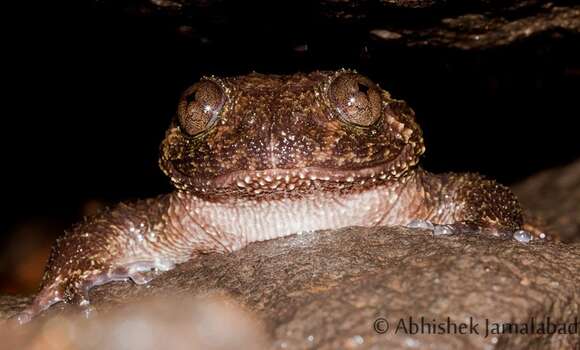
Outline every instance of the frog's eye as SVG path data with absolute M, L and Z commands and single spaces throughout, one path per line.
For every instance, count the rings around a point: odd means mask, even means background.
M 187 134 L 193 136 L 206 130 L 214 124 L 220 113 L 225 101 L 225 96 L 223 90 L 218 84 L 210 80 L 203 80 L 193 85 L 185 91 L 179 103 L 177 113 L 180 124 Z
M 366 77 L 353 73 L 344 73 L 337 76 L 332 82 L 329 88 L 328 92 L 330 100 L 336 109 L 339 117 L 346 122 L 360 126 L 369 126 L 378 120 L 381 114 L 381 106 L 382 104 L 381 93 L 378 87 Z

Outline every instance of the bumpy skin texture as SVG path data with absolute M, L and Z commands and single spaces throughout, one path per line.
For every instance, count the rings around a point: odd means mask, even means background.
M 145 283 L 158 271 L 164 271 L 201 253 L 234 251 L 254 241 L 276 238 L 299 232 L 348 226 L 404 225 L 415 219 L 498 235 L 509 233 L 522 227 L 522 214 L 517 200 L 507 188 L 475 174 L 430 174 L 416 165 L 425 149 L 421 131 L 414 119 L 414 112 L 402 101 L 396 100 L 365 77 L 344 70 L 336 72 L 317 72 L 284 76 L 254 74 L 228 78 L 207 77 L 187 90 L 179 103 L 178 110 L 161 146 L 160 166 L 175 186 L 175 192 L 151 199 L 121 205 L 100 214 L 75 227 L 56 242 L 39 292 L 32 305 L 19 316 L 20 322 L 26 322 L 51 305 L 60 301 L 88 306 L 88 292 L 91 287 L 114 280 L 130 279 L 137 283 Z

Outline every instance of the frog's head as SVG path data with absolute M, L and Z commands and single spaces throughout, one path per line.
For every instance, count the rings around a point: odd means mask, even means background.
M 424 151 L 422 133 L 414 118 L 414 112 L 403 102 L 394 99 L 367 78 L 352 71 L 343 70 L 336 72 L 317 72 L 284 76 L 254 74 L 228 78 L 205 77 L 185 91 L 179 103 L 177 113 L 161 146 L 160 166 L 176 187 L 201 196 L 237 195 L 242 196 L 303 194 L 321 189 L 354 189 L 391 180 L 402 176 L 418 163 L 419 157 Z

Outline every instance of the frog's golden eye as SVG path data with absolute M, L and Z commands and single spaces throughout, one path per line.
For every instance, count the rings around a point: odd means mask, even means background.
M 209 80 L 203 80 L 193 85 L 184 92 L 179 103 L 177 112 L 180 125 L 186 133 L 192 136 L 196 135 L 206 130 L 212 126 L 218 118 L 225 101 L 225 96 L 221 87 L 213 81 Z
M 378 120 L 381 114 L 381 108 L 382 102 L 380 89 L 374 83 L 367 78 L 358 74 L 349 72 L 338 75 L 332 82 L 329 88 L 328 92 L 330 100 L 336 109 L 339 117 L 345 122 L 365 127 L 371 125 Z

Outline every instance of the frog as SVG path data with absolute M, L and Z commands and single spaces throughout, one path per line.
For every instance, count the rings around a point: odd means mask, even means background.
M 113 281 L 131 281 L 137 284 L 146 284 L 157 275 L 191 259 L 201 259 L 208 253 L 229 254 L 255 242 L 280 238 L 299 233 L 336 229 L 349 226 L 408 226 L 428 229 L 434 234 L 473 233 L 503 237 L 523 232 L 524 222 L 521 205 L 509 188 L 476 173 L 452 173 L 435 174 L 423 169 L 419 163 L 425 149 L 423 135 L 412 108 L 354 70 L 343 69 L 336 71 L 317 71 L 284 75 L 254 73 L 229 77 L 205 76 L 183 92 L 160 147 L 159 167 L 169 177 L 173 191 L 156 197 L 118 204 L 72 227 L 54 242 L 39 290 L 30 305 L 17 316 L 19 323 L 26 323 L 54 304 L 62 302 L 83 307 L 90 306 L 89 289 Z

